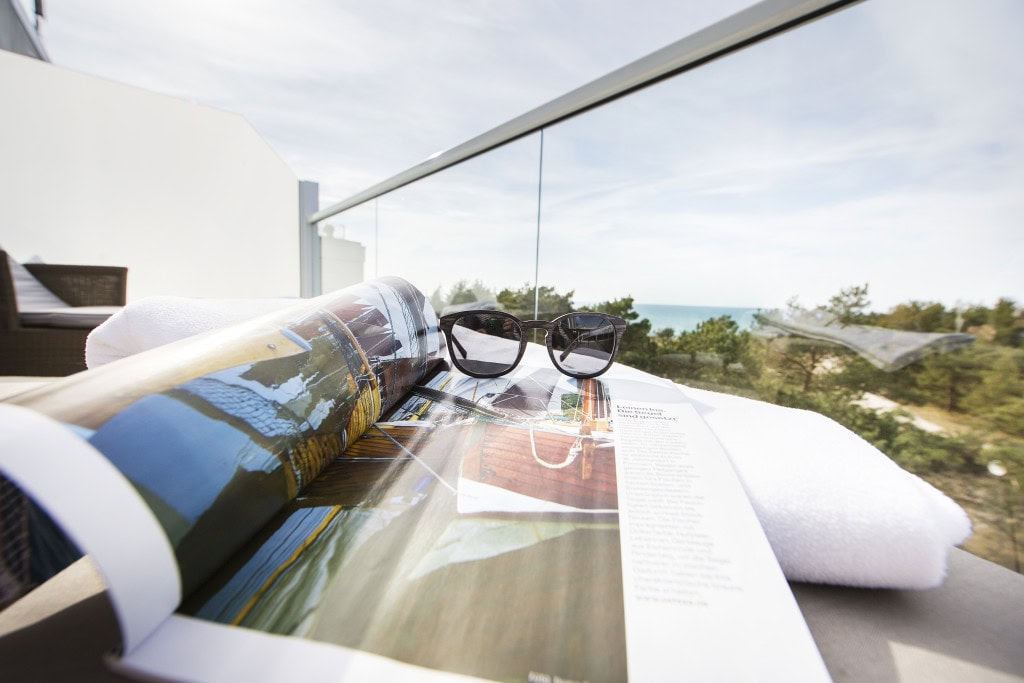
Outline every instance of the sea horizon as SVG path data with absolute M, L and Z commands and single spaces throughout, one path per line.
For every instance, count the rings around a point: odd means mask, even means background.
M 711 306 L 634 303 L 633 308 L 641 317 L 650 320 L 652 333 L 669 327 L 676 333 L 695 330 L 700 323 L 708 319 L 724 316 L 729 316 L 736 322 L 741 330 L 750 330 L 754 323 L 754 314 L 763 309 L 759 307 Z

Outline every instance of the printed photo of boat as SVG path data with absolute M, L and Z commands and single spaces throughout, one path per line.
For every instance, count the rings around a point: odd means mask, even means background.
M 183 614 L 351 647 L 418 665 L 497 680 L 525 681 L 538 672 L 571 680 L 625 681 L 625 640 L 614 453 L 608 386 L 599 380 L 573 380 L 550 368 L 524 367 L 507 377 L 480 380 L 443 369 L 425 378 L 334 461 L 217 574 L 183 604 Z M 558 646 L 557 634 L 578 633 L 571 653 Z

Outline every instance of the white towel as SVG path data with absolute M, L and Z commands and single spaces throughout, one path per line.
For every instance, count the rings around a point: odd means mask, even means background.
M 130 303 L 93 330 L 88 336 L 85 350 L 87 367 L 92 368 L 159 346 L 207 331 L 268 314 L 297 303 L 302 300 L 283 298 L 249 299 L 209 299 L 163 296 L 152 296 Z
M 662 398 L 679 391 L 693 404 L 722 444 L 746 491 L 788 580 L 877 588 L 924 589 L 937 586 L 944 580 L 950 550 L 971 535 L 971 523 L 964 510 L 937 489 L 902 469 L 873 446 L 834 421 L 818 414 L 728 395 L 682 387 L 616 364 L 606 376 L 660 383 L 669 394 L 653 389 Z M 207 330 L 227 325 L 294 304 L 295 300 L 213 300 L 154 297 L 131 304 L 94 331 L 87 346 L 87 361 L 90 367 Z M 544 365 L 549 362 L 543 349 L 537 347 L 523 362 Z
M 945 577 L 949 551 L 971 536 L 971 522 L 963 509 L 939 490 L 903 469 L 868 442 L 831 419 L 815 413 L 712 392 L 682 388 L 725 449 L 744 486 L 783 571 L 789 580 L 865 587 L 923 589 L 939 586 Z

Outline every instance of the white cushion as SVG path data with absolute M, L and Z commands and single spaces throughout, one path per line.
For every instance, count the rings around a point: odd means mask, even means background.
M 19 313 L 48 309 L 68 308 L 69 304 L 63 301 L 37 279 L 22 265 L 16 261 L 8 254 L 7 256 L 8 264 L 12 277 L 16 298 L 17 306 Z
M 104 322 L 112 315 L 123 308 L 119 306 L 89 306 L 71 307 L 66 305 L 48 309 L 38 309 L 27 311 L 19 311 L 19 319 L 22 325 L 30 327 L 50 327 L 92 329 Z

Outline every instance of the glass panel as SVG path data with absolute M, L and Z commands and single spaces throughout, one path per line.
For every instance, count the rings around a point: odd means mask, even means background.
M 534 281 L 539 158 L 539 135 L 533 135 L 434 175 L 380 198 L 380 274 L 401 275 L 428 294 L 440 314 L 449 304 L 466 305 L 475 302 L 494 302 L 502 289 L 521 287 Z
M 538 303 L 544 318 L 575 308 L 604 310 L 630 319 L 618 360 L 685 384 L 823 412 L 857 432 L 905 468 L 926 478 L 961 503 L 976 523 L 967 550 L 1020 570 L 1016 520 L 1024 510 L 1019 484 L 1024 474 L 1024 322 L 1018 256 L 1023 251 L 1024 121 L 1024 46 L 1012 33 L 1024 20 L 1024 5 L 1006 0 L 967 4 L 952 0 L 875 1 L 839 13 L 561 124 L 544 132 Z M 436 307 L 499 298 L 502 307 L 526 318 L 533 309 L 539 136 L 533 136 L 381 198 L 376 272 L 402 274 L 432 296 Z
M 374 277 L 377 266 L 377 199 L 360 205 L 320 223 L 318 229 L 321 239 L 321 290 L 327 293 Z
M 976 522 L 968 549 L 1011 567 L 1021 567 L 1013 522 L 1024 510 L 1019 484 L 1024 475 L 1024 324 L 1018 304 L 1024 299 L 1018 254 L 1024 253 L 1024 131 L 1019 123 L 1024 115 L 1024 45 L 1013 34 L 1024 19 L 1024 5 L 1007 2 L 918 1 L 865 3 L 554 127 L 545 134 L 540 283 L 571 294 L 576 307 L 598 305 L 616 314 L 640 313 L 623 343 L 619 360 L 691 385 L 823 412 L 856 431 L 904 467 L 925 477 L 958 500 Z

